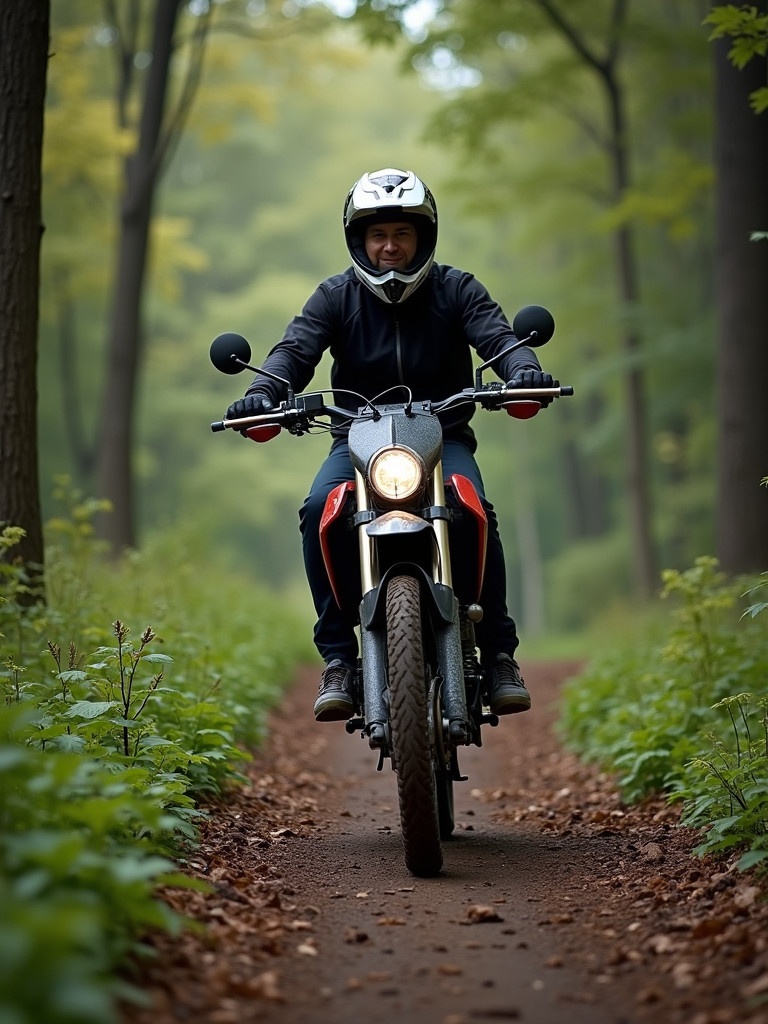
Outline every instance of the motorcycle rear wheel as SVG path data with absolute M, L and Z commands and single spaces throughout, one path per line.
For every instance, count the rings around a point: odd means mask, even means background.
M 388 582 L 386 601 L 388 677 L 393 758 L 396 770 L 402 837 L 406 867 L 414 876 L 429 877 L 439 874 L 443 862 L 428 718 L 426 669 L 423 646 L 419 583 L 411 577 L 397 576 Z

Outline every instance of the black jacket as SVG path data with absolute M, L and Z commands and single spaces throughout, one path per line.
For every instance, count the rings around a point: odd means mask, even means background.
M 364 403 L 344 389 L 374 401 L 387 389 L 406 383 L 415 399 L 440 400 L 473 385 L 472 347 L 484 362 L 516 339 L 510 324 L 483 285 L 469 273 L 436 263 L 419 289 L 404 304 L 387 305 L 361 283 L 351 267 L 321 283 L 262 364 L 265 369 L 290 381 L 296 394 L 307 388 L 326 348 L 332 357 L 331 382 L 337 405 L 354 410 Z M 474 433 L 468 425 L 476 407 L 469 402 L 440 415 L 446 435 L 476 447 Z M 503 381 L 509 381 L 517 370 L 540 367 L 533 350 L 523 347 L 500 361 L 493 369 Z M 258 375 L 246 392 L 266 394 L 275 402 L 285 397 L 280 385 Z M 382 400 L 394 402 L 406 400 L 402 390 Z

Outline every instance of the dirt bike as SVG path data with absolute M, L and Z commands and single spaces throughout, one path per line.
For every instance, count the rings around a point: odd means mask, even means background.
M 379 756 L 378 771 L 388 757 L 396 774 L 405 865 L 417 877 L 438 875 L 443 863 L 441 843 L 454 831 L 453 782 L 466 780 L 459 768 L 458 751 L 463 745 L 482 745 L 481 725 L 498 725 L 498 717 L 482 708 L 489 684 L 476 652 L 474 626 L 484 614 L 478 602 L 482 584 L 487 526 L 485 510 L 472 482 L 457 473 L 444 482 L 441 465 L 442 429 L 437 414 L 466 402 L 524 419 L 536 414 L 543 402 L 574 393 L 571 387 L 523 388 L 497 383 L 482 384 L 482 372 L 517 347 L 545 345 L 554 332 L 554 318 L 541 306 L 527 306 L 516 315 L 512 325 L 518 340 L 476 369 L 474 386 L 439 401 L 413 400 L 407 388 L 391 389 L 405 392 L 405 402 L 387 402 L 389 391 L 371 400 L 361 397 L 357 413 L 326 402 L 323 390 L 295 396 L 288 382 L 250 364 L 250 344 L 239 335 L 223 334 L 213 341 L 210 356 L 217 369 L 229 374 L 249 369 L 280 381 L 288 395 L 273 412 L 211 424 L 212 431 L 237 430 L 257 441 L 269 440 L 284 428 L 296 435 L 347 425 L 354 478 L 334 489 L 327 498 L 320 528 L 323 557 L 337 603 L 355 601 L 361 648 L 352 695 L 358 713 L 345 723 L 350 734 L 359 730 Z M 451 552 L 456 543 L 456 525 L 465 530 L 459 543 L 466 543 L 469 526 L 476 554 L 474 592 L 460 602 L 454 590 Z M 356 533 L 360 586 L 354 597 L 344 593 L 337 567 L 340 533 Z

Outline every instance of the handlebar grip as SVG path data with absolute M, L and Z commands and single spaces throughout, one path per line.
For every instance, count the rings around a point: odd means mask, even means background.
M 218 432 L 226 430 L 226 426 L 224 421 L 218 421 L 211 423 L 211 432 Z
M 573 386 L 562 386 L 560 389 L 561 396 L 573 396 L 574 392 Z

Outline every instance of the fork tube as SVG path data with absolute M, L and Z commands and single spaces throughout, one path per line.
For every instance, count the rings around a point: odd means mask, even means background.
M 378 583 L 378 569 L 375 545 L 362 524 L 357 530 L 359 547 L 362 595 L 368 594 Z M 355 488 L 357 511 L 368 511 L 368 497 L 363 475 L 356 469 L 355 474 Z
M 443 705 L 450 724 L 450 738 L 453 743 L 468 743 L 469 732 L 460 634 L 458 601 L 453 596 L 453 620 L 451 624 L 443 624 L 437 631 L 438 657 L 444 680 Z M 435 519 L 432 524 L 436 540 L 433 564 L 433 577 L 435 582 L 453 590 L 453 586 L 447 520 Z M 441 462 L 434 469 L 430 490 L 430 496 L 433 506 L 445 507 L 445 490 Z
M 372 611 L 371 601 L 375 602 L 376 596 L 373 592 L 380 582 L 378 562 L 375 543 L 362 524 L 357 528 L 360 562 L 362 597 L 360 605 L 360 649 L 363 681 L 365 729 L 371 747 L 380 749 L 389 755 L 387 722 L 388 714 L 385 696 L 387 684 L 386 659 L 386 647 L 380 630 L 374 630 L 368 625 Z M 355 487 L 357 511 L 368 511 L 368 498 L 363 474 L 355 470 Z
M 453 587 L 452 572 L 449 552 L 448 525 L 446 519 L 434 519 L 433 526 L 436 542 L 436 549 L 433 561 L 433 578 L 436 583 L 441 583 L 448 587 Z M 434 506 L 445 507 L 445 491 L 441 461 L 434 468 L 430 489 L 431 502 Z

